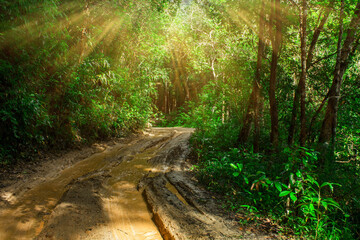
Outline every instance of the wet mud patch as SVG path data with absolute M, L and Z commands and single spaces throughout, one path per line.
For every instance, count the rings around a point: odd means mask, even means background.
M 149 175 L 140 182 L 139 186 L 143 191 L 143 196 L 147 203 L 149 209 L 153 216 L 153 220 L 158 227 L 163 239 L 170 240 L 182 240 L 201 239 L 205 240 L 212 239 L 274 239 L 265 233 L 258 232 L 255 234 L 242 229 L 234 217 L 232 217 L 221 208 L 220 204 L 216 201 L 214 196 L 199 183 L 191 170 L 190 160 L 187 159 L 191 151 L 189 144 L 189 139 L 192 131 L 184 129 L 181 134 L 177 134 L 163 146 L 160 152 L 149 161 L 158 166 L 162 170 L 156 175 Z
M 234 217 L 228 214 L 220 206 L 212 194 L 205 189 L 198 183 L 190 172 L 175 171 L 171 171 L 152 178 L 143 179 L 143 195 L 153 216 L 153 220 L 158 227 L 163 239 L 170 240 L 199 240 L 220 239 L 224 240 L 237 239 L 277 239 L 275 234 L 270 235 L 259 231 L 253 232 L 241 227 Z
M 91 236 L 94 229 L 100 227 L 109 220 L 104 212 L 101 194 L 105 194 L 105 190 L 102 184 L 103 180 L 102 178 L 89 178 L 89 179 L 73 183 L 69 189 L 60 200 L 57 205 L 49 216 L 44 216 L 45 220 L 45 225 L 42 231 L 35 239 L 61 239 L 65 240 L 76 239 L 85 239 Z
M 190 151 L 188 143 L 192 131 L 184 130 L 181 134 L 177 134 L 163 146 L 160 152 L 153 158 L 149 161 L 163 169 L 156 175 L 148 176 L 141 181 L 139 186 L 143 191 L 143 195 L 153 216 L 153 220 L 158 227 L 161 234 L 164 239 L 238 239 L 245 234 L 239 230 L 238 225 L 233 219 L 228 219 L 223 213 L 219 207 L 212 199 L 210 193 L 201 188 L 190 171 L 191 166 L 187 157 Z
M 150 240 L 169 239 L 270 239 L 260 234 L 252 235 L 242 230 L 236 220 L 225 213 L 210 193 L 199 184 L 191 171 L 191 165 L 188 156 L 190 154 L 189 139 L 194 129 L 178 128 L 154 128 L 148 133 L 131 140 L 120 143 L 104 148 L 82 160 L 72 158 L 72 162 L 64 159 L 58 162 L 49 162 L 34 176 L 39 177 L 31 181 L 27 181 L 4 188 L 0 193 L 0 235 L 5 239 L 91 239 L 95 240 L 118 239 Z M 46 174 L 42 174 L 45 168 L 49 169 Z M 21 191 L 16 190 L 22 185 Z
M 133 135 L 126 138 L 120 138 L 93 144 L 90 146 L 83 146 L 82 148 L 43 153 L 39 153 L 37 158 L 30 161 L 20 161 L 13 166 L 9 166 L 0 168 L 0 207 L 3 207 L 5 203 L 14 204 L 20 195 L 21 197 L 25 192 L 46 181 L 57 176 L 65 169 L 95 154 L 100 153 L 112 148 L 117 145 L 121 144 L 125 145 L 140 137 Z
M 153 214 L 153 218 L 156 224 L 157 224 L 164 239 L 239 239 L 242 235 L 240 231 L 236 228 L 237 224 L 230 220 L 226 221 L 221 217 L 215 215 L 211 212 L 208 213 L 204 211 L 201 212 L 193 206 L 193 199 L 196 198 L 196 190 L 189 196 L 190 192 L 187 197 L 180 193 L 180 189 L 177 185 L 171 184 L 164 174 L 147 180 L 147 185 L 144 189 L 144 197 L 147 201 L 150 209 Z M 168 189 L 169 183 L 173 187 Z M 179 197 L 178 192 L 183 196 Z M 174 192 L 173 188 L 175 188 L 177 192 Z M 211 209 L 212 211 L 216 209 Z

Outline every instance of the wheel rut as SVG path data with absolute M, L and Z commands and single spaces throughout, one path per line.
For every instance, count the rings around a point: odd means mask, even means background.
M 191 166 L 186 159 L 190 151 L 188 144 L 193 129 L 179 128 L 154 128 L 148 133 L 125 144 L 116 144 L 102 152 L 93 155 L 78 162 L 47 179 L 26 191 L 21 195 L 14 197 L 11 203 L 0 205 L 0 239 L 138 239 L 151 240 L 160 239 L 235 239 L 246 236 L 239 229 L 236 223 L 225 216 L 211 197 L 197 182 L 189 170 Z

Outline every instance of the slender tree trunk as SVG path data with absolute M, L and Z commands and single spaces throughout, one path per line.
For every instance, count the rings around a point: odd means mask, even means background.
M 164 112 L 165 114 L 168 113 L 169 98 L 169 94 L 168 91 L 169 91 L 167 87 L 167 82 L 165 82 L 164 85 Z
M 315 121 L 317 117 L 318 116 L 325 105 L 326 102 L 329 96 L 329 92 L 330 93 L 329 91 L 323 100 L 315 113 L 312 118 L 309 126 L 308 132 L 310 133 L 312 131 L 312 127 L 315 122 Z M 314 141 L 314 139 L 311 140 Z
M 184 82 L 185 99 L 185 102 L 189 101 L 190 100 L 191 100 L 190 92 L 189 88 L 188 79 L 189 78 L 188 75 Z
M 86 20 L 82 30 L 80 44 L 80 54 L 78 62 L 79 64 L 83 62 L 84 58 L 86 57 L 87 47 L 87 36 L 89 29 L 87 29 L 88 24 L 86 24 L 90 22 L 90 15 L 89 4 L 87 1 L 85 4 L 84 10 L 86 17 L 85 15 Z
M 305 146 L 306 136 L 307 135 L 306 130 L 307 130 L 306 125 L 306 70 L 306 35 L 307 13 L 307 5 L 306 0 L 302 0 L 302 4 L 301 23 L 300 33 L 301 39 L 301 73 L 299 82 L 300 104 L 300 121 L 301 125 L 300 134 L 300 146 L 304 147 Z
M 329 5 L 325 10 L 325 11 L 324 15 L 319 24 L 315 30 L 307 53 L 306 64 L 306 70 L 305 72 L 307 73 L 311 66 L 314 53 L 315 47 L 318 41 L 321 31 L 322 31 L 331 11 L 333 3 L 333 1 L 331 1 Z M 292 145 L 294 142 L 294 138 L 296 123 L 297 115 L 299 106 L 300 96 L 300 85 L 299 83 L 295 91 L 294 98 L 292 113 L 292 116 L 290 122 L 288 141 L 288 145 Z M 309 129 L 307 132 L 310 132 L 310 127 Z
M 325 159 L 324 157 L 328 157 L 329 154 L 333 155 L 333 149 L 336 135 L 337 117 L 338 108 L 340 95 L 340 90 L 344 74 L 348 66 L 348 60 L 349 56 L 352 51 L 354 42 L 355 42 L 356 38 L 355 39 L 360 23 L 360 0 L 358 3 L 355 10 L 354 15 L 350 23 L 349 27 L 347 31 L 347 36 L 341 49 L 342 31 L 342 25 L 343 7 L 344 3 L 342 0 L 342 5 L 340 17 L 340 27 L 338 45 L 338 50 L 335 70 L 332 85 L 329 92 L 328 102 L 325 114 L 320 133 L 319 141 L 324 147 L 322 150 L 323 155 L 322 159 L 321 164 L 323 164 Z M 331 148 L 329 148 L 329 144 L 331 144 Z M 331 152 L 328 151 L 331 149 Z
M 341 59 L 342 51 L 341 46 L 343 34 L 343 16 L 344 0 L 342 0 L 341 3 L 340 15 L 339 24 L 339 30 L 337 48 L 337 56 L 333 80 L 332 85 L 329 91 L 328 101 L 328 105 L 327 105 L 325 117 L 323 122 L 320 134 L 319 142 L 323 143 L 327 142 L 332 138 L 334 125 L 334 117 L 337 112 L 336 105 L 337 89 L 336 88 L 340 87 L 340 83 Z
M 250 96 L 247 110 L 246 115 L 244 119 L 243 124 L 238 140 L 241 143 L 245 143 L 250 135 L 251 123 L 254 120 L 254 152 L 258 152 L 259 150 L 260 127 L 259 120 L 259 113 L 260 95 L 261 97 L 260 90 L 261 90 L 260 85 L 262 66 L 262 58 L 264 50 L 264 27 L 265 23 L 264 19 L 265 15 L 264 11 L 265 11 L 264 1 L 262 1 L 259 16 L 258 48 L 256 69 L 252 92 Z
M 292 145 L 294 143 L 295 125 L 296 127 L 297 114 L 299 106 L 299 95 L 300 97 L 299 90 L 300 92 L 299 84 L 298 84 L 296 89 L 295 89 L 293 105 L 292 112 L 292 116 L 290 122 L 288 140 L 288 145 Z M 293 77 L 296 78 L 296 77 L 297 76 Z
M 277 67 L 279 55 L 280 48 L 282 40 L 282 35 L 281 30 L 282 26 L 281 17 L 281 11 L 280 0 L 274 0 L 272 12 L 271 11 L 272 28 L 276 27 L 272 32 L 272 54 L 270 74 L 270 80 L 269 95 L 270 105 L 271 123 L 271 127 L 270 140 L 273 147 L 276 148 L 278 147 L 279 139 L 278 114 L 278 108 L 276 98 L 276 89 L 277 81 L 276 83 L 277 71 Z
M 261 96 L 261 82 L 262 64 L 262 60 L 265 48 L 264 39 L 265 14 L 265 5 L 263 0 L 261 3 L 261 6 L 259 20 L 259 36 L 257 60 L 257 64 L 255 77 L 254 92 L 255 99 L 254 106 L 254 137 L 253 148 L 254 152 L 259 152 L 260 130 L 260 106 L 262 97 Z
M 226 105 L 225 96 L 226 92 L 225 94 L 225 89 L 223 89 L 221 95 L 222 93 L 222 99 L 223 97 L 222 101 L 221 116 L 222 114 L 221 120 L 222 118 L 222 123 L 224 124 L 226 120 L 225 116 L 226 112 Z
M 241 129 L 240 133 L 238 137 L 238 143 L 241 144 L 245 143 L 247 141 L 250 134 L 251 128 L 251 124 L 253 120 L 254 114 L 254 110 L 253 112 L 254 106 L 254 100 L 255 96 L 254 91 L 254 84 L 253 86 L 253 90 L 249 98 L 248 103 L 248 107 L 245 116 L 243 120 L 243 125 Z
M 317 28 L 315 29 L 308 51 L 308 55 L 306 61 L 306 68 L 308 71 L 311 65 L 314 54 L 315 47 L 319 38 L 321 31 L 322 31 L 325 24 L 326 23 L 332 8 L 333 2 L 332 0 L 329 5 L 326 9 L 323 17 Z
M 330 91 L 331 90 L 330 88 L 328 92 L 322 101 L 320 105 L 315 113 L 312 118 L 310 124 L 308 132 L 310 132 L 312 131 L 312 127 L 316 120 L 316 119 L 319 115 L 329 97 Z M 355 43 L 351 53 L 350 52 L 349 58 L 351 59 L 354 55 L 358 46 L 359 46 L 360 42 L 360 38 L 358 38 Z

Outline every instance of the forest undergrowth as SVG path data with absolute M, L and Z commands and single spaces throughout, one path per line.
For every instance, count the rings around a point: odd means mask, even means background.
M 359 226 L 359 166 L 352 163 L 336 163 L 332 166 L 318 168 L 318 152 L 311 149 L 296 146 L 283 148 L 280 152 L 273 153 L 269 148 L 260 153 L 254 153 L 250 146 L 236 146 L 235 124 L 229 123 L 221 126 L 211 134 L 207 131 L 197 131 L 192 138 L 192 144 L 197 155 L 198 161 L 194 166 L 194 170 L 200 180 L 211 190 L 224 196 L 222 203 L 225 208 L 232 212 L 246 214 L 239 223 L 246 224 L 261 225 L 264 218 L 269 219 L 278 226 L 278 233 L 287 237 L 305 239 L 355 239 Z

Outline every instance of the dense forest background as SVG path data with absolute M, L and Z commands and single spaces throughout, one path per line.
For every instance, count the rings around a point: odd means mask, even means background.
M 360 2 L 353 0 L 245 0 L 204 0 L 190 1 L 162 0 L 114 1 L 80 0 L 18 0 L 10 1 L 0 0 L 0 165 L 10 164 L 20 159 L 32 159 L 39 152 L 54 149 L 61 149 L 106 138 L 123 136 L 152 124 L 159 126 L 184 126 L 197 128 L 192 140 L 195 161 L 194 171 L 209 188 L 226 196 L 225 206 L 234 211 L 245 211 L 250 222 L 265 216 L 283 227 L 279 231 L 308 239 L 360 239 L 360 181 L 359 177 L 360 119 Z

